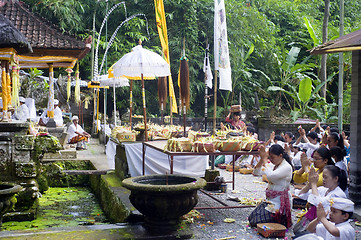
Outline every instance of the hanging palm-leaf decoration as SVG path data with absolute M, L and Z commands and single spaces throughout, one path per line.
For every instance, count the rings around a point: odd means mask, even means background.
M 188 60 L 184 55 L 180 60 L 179 80 L 180 94 L 181 101 L 183 109 L 185 105 L 186 109 L 189 109 L 190 99 L 190 91 L 189 72 Z
M 16 108 L 19 106 L 19 92 L 20 88 L 19 71 L 20 67 L 19 66 L 19 59 L 13 54 L 11 58 L 10 64 L 12 72 L 11 71 L 12 87 L 12 99 L 11 97 L 13 107 Z
M 67 78 L 67 102 L 69 102 L 71 94 L 71 73 L 74 71 L 70 68 L 67 68 L 65 71 L 68 73 Z
M 75 72 L 75 96 L 74 94 L 76 104 L 79 105 L 81 101 L 80 96 L 80 86 L 79 69 L 79 63 L 77 63 L 77 68 Z

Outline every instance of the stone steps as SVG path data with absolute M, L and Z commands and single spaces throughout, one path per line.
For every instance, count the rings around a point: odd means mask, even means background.
M 107 174 L 108 170 L 64 170 L 63 172 L 67 174 L 68 175 L 103 175 Z
M 74 149 L 67 149 L 65 150 L 60 150 L 59 152 L 53 153 L 45 153 L 43 159 L 43 161 L 47 161 L 62 160 L 76 160 L 77 158 L 77 151 Z

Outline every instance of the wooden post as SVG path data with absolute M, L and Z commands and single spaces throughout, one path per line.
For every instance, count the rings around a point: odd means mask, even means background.
M 133 98 L 132 96 L 133 80 L 130 80 L 130 114 L 129 119 L 130 129 L 132 129 L 132 107 L 133 103 L 132 98 Z
M 184 98 L 183 105 L 183 118 L 184 132 L 184 137 L 186 137 L 186 102 Z
M 213 135 L 216 135 L 216 119 L 217 103 L 217 70 L 215 70 L 214 91 L 214 106 L 213 123 Z
M 48 109 L 49 109 L 48 114 L 49 118 L 54 118 L 54 76 L 53 67 L 53 63 L 49 63 L 51 64 L 48 64 L 49 68 L 49 92 Z
M 145 95 L 145 90 L 144 83 L 143 72 L 141 75 L 142 87 L 142 91 L 143 107 L 144 120 L 145 134 L 145 139 L 146 143 L 148 141 L 147 126 L 146 108 Z
M 351 101 L 351 105 L 350 134 L 350 168 L 349 166 L 350 172 L 349 176 L 350 180 L 349 191 L 349 196 L 352 201 L 357 205 L 361 205 L 361 148 L 359 147 L 361 143 L 361 124 L 360 126 L 361 119 L 361 81 L 361 51 L 352 51 L 352 76 L 351 80 L 352 84 Z

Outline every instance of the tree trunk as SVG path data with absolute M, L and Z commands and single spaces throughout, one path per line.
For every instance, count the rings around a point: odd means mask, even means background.
M 325 6 L 323 23 L 322 38 L 322 44 L 326 43 L 327 42 L 328 30 L 328 23 L 330 8 L 330 0 L 325 0 Z M 327 55 L 323 53 L 321 61 L 321 65 L 320 76 L 321 82 L 326 82 L 327 78 L 327 70 L 326 72 L 327 64 Z M 326 98 L 326 91 L 327 87 L 326 84 L 322 87 L 321 92 L 321 96 L 325 98 Z

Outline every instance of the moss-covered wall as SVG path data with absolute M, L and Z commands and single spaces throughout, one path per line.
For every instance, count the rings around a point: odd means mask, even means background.
M 53 187 L 59 187 L 76 186 L 89 185 L 89 175 L 68 175 L 62 171 L 67 170 L 91 170 L 95 169 L 93 165 L 88 161 L 83 161 L 75 160 L 73 161 L 69 160 L 64 161 L 57 161 L 53 162 L 43 163 L 42 168 L 42 173 L 38 180 L 39 184 L 39 188 L 41 192 L 47 190 L 46 185 Z
M 113 223 L 121 222 L 125 222 L 128 217 L 133 209 L 130 208 L 129 197 L 130 192 L 126 189 L 121 186 L 121 182 L 114 172 L 107 173 L 109 174 L 98 176 L 90 176 L 90 180 L 91 186 L 95 194 L 96 194 L 109 221 Z

